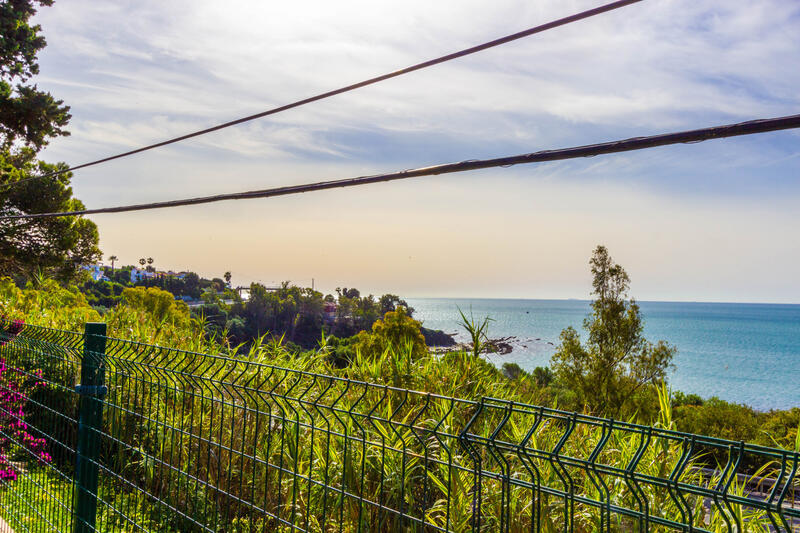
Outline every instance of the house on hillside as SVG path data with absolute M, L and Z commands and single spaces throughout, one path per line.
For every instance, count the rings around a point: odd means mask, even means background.
M 88 271 L 94 281 L 110 281 L 109 279 L 105 274 L 104 270 L 106 266 L 99 263 L 92 265 L 85 265 L 81 266 L 81 269 Z
M 153 279 L 157 277 L 157 272 L 150 272 L 142 268 L 135 267 L 131 269 L 130 275 L 130 279 L 131 283 L 134 283 L 148 279 Z
M 144 280 L 149 279 L 176 278 L 175 279 L 183 280 L 188 273 L 184 271 L 180 272 L 168 271 L 148 271 L 147 268 L 142 268 L 134 267 L 131 271 L 131 282 L 134 283 Z

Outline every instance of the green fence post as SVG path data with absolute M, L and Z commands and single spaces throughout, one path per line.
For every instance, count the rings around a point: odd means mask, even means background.
M 106 323 L 87 323 L 85 327 L 84 340 L 84 352 L 81 364 L 81 383 L 75 389 L 80 396 L 76 459 L 75 484 L 73 508 L 74 520 L 73 533 L 94 533 L 96 523 L 98 487 L 98 465 L 100 446 L 100 432 L 102 431 L 103 399 L 106 390 L 105 379 Z

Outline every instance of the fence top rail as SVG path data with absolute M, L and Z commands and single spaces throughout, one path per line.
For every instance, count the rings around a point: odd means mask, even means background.
M 304 379 L 361 388 L 385 394 L 391 393 L 422 398 L 426 401 L 437 400 L 474 409 L 473 419 L 485 412 L 507 411 L 506 420 L 511 414 L 531 416 L 540 423 L 546 420 L 565 423 L 569 427 L 581 425 L 601 428 L 605 431 L 621 431 L 639 434 L 649 439 L 662 439 L 681 442 L 688 447 L 706 446 L 741 456 L 750 454 L 800 465 L 800 452 L 678 431 L 661 427 L 650 426 L 498 398 L 486 397 L 475 399 L 459 398 L 432 393 L 287 367 L 220 354 L 194 352 L 106 336 L 106 355 L 112 366 L 138 366 L 153 372 L 161 372 L 243 390 L 248 389 L 250 382 L 238 378 L 266 371 L 271 375 L 283 373 L 282 383 L 291 375 L 297 379 L 288 389 L 293 391 Z M 0 346 L 17 340 L 50 343 L 74 350 L 82 347 L 86 334 L 40 326 L 25 325 L 20 331 L 11 334 L 7 329 L 7 321 L 0 320 Z M 211 375 L 199 371 L 214 368 Z M 295 398 L 287 395 L 288 399 L 303 400 L 299 396 Z M 489 439 L 496 443 L 501 440 Z

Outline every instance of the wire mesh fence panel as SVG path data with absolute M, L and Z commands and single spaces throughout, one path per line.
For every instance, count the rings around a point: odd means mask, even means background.
M 50 462 L 17 448 L 13 454 L 20 473 L 18 480 L 3 482 L 1 511 L 8 522 L 38 524 L 41 530 L 70 530 L 77 401 L 72 388 L 81 362 L 103 355 L 105 374 L 102 426 L 89 430 L 99 453 L 91 462 L 98 472 L 96 527 L 97 531 L 425 531 L 798 531 L 800 510 L 793 507 L 800 463 L 797 452 L 760 447 L 490 398 L 469 401 L 232 358 L 180 351 L 104 337 L 105 353 L 82 352 L 80 335 L 28 327 L 1 348 L 4 359 L 34 375 L 40 368 L 47 386 L 30 394 L 25 407 L 25 421 L 35 436 L 44 435 Z M 43 493 L 30 489 L 48 482 L 59 488 Z
M 0 515 L 13 531 L 47 532 L 72 532 L 73 479 L 77 430 L 77 400 L 74 392 L 82 348 L 82 335 L 40 328 L 30 328 L 21 336 L 11 324 L 3 324 L 0 331 L 0 437 Z

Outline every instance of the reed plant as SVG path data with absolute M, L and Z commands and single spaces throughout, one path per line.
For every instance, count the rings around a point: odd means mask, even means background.
M 139 308 L 120 309 L 107 316 L 113 332 L 126 340 L 109 340 L 107 364 L 108 388 L 101 448 L 103 469 L 99 520 L 103 531 L 516 531 L 746 531 L 779 530 L 786 525 L 783 515 L 758 503 L 754 486 L 766 480 L 781 490 L 797 480 L 798 454 L 774 449 L 757 471 L 738 471 L 745 448 L 676 432 L 669 392 L 663 384 L 658 388 L 659 420 L 651 428 L 544 407 L 548 394 L 529 375 L 510 380 L 491 364 L 469 351 L 419 357 L 411 345 L 387 345 L 381 354 L 366 355 L 357 350 L 348 367 L 335 367 L 324 343 L 316 350 L 298 354 L 273 337 L 258 337 L 249 347 L 229 346 L 203 335 L 203 323 L 178 317 L 156 319 Z M 2 348 L 10 363 L 21 365 L 34 353 L 57 359 L 60 365 L 42 365 L 64 391 L 75 384 L 78 353 L 63 349 L 65 337 L 33 327 L 13 342 L 15 349 Z M 90 313 L 38 318 L 49 325 L 77 324 Z M 33 313 L 43 302 L 12 295 L 12 309 Z M 60 400 L 53 396 L 38 403 L 58 410 Z M 31 473 L 40 476 L 47 470 L 31 465 Z
M 323 354 L 299 357 L 275 344 L 260 342 L 239 360 L 173 351 L 157 352 L 136 344 L 111 359 L 110 374 L 116 386 L 109 400 L 108 441 L 117 445 L 116 455 L 107 457 L 123 495 L 126 483 L 133 483 L 137 492 L 151 496 L 154 508 L 176 509 L 185 521 L 175 524 L 179 531 L 205 526 L 251 532 L 265 526 L 274 530 L 343 531 L 521 531 L 680 530 L 688 525 L 710 531 L 727 531 L 729 526 L 755 530 L 770 522 L 766 511 L 717 501 L 701 492 L 729 478 L 722 465 L 708 470 L 707 451 L 677 434 L 650 433 L 629 423 L 583 417 L 509 400 L 510 391 L 494 387 L 498 377 L 469 353 L 452 354 L 446 359 L 416 360 L 411 351 L 391 348 L 377 360 L 356 357 L 349 369 L 334 369 Z M 661 390 L 661 419 L 654 429 L 674 429 L 668 392 Z M 749 484 L 736 477 L 726 495 L 746 497 Z M 444 397 L 414 386 L 424 383 L 452 394 Z M 775 463 L 755 474 L 774 478 Z

